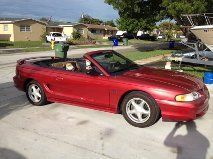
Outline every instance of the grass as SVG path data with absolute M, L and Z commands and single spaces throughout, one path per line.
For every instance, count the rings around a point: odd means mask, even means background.
M 129 41 L 129 45 L 140 44 L 149 44 L 154 42 L 152 41 L 144 40 L 132 39 L 130 40 Z
M 75 49 L 79 49 L 83 48 L 81 49 L 86 48 L 95 48 L 108 47 L 112 47 L 112 45 L 81 45 L 83 46 L 79 45 L 74 48 Z
M 109 42 L 109 40 L 107 39 L 97 38 L 99 39 L 95 39 L 95 41 L 100 42 Z
M 179 63 L 175 62 L 172 62 L 171 66 L 172 68 L 172 70 L 179 71 L 177 70 L 181 70 L 185 73 L 187 73 L 195 76 L 202 79 L 203 77 L 205 72 L 209 71 L 213 71 L 213 67 L 209 66 L 197 65 L 182 63 L 181 66 L 182 67 L 179 67 Z M 157 61 L 152 63 L 146 64 L 148 66 L 152 66 L 164 69 L 165 65 L 167 61 L 163 60 L 159 60 L 161 61 Z
M 183 70 L 183 72 L 191 74 L 199 78 L 203 78 L 204 77 L 204 73 L 209 71 L 213 71 L 213 68 L 211 67 L 205 66 L 207 67 L 203 66 L 204 67 L 200 66 L 185 66 L 187 65 L 183 66 L 182 65 L 181 70 Z M 179 67 L 174 67 L 171 69 L 178 70 L 179 70 Z
M 34 52 L 43 51 L 47 51 L 51 50 L 49 46 L 44 46 L 42 41 L 18 41 L 14 42 L 6 41 L 0 41 L 0 49 L 1 47 L 4 48 L 23 48 L 23 51 L 26 52 Z
M 123 55 L 130 59 L 134 61 L 143 59 L 147 59 L 148 58 L 157 56 L 167 54 L 171 54 L 172 52 L 172 50 L 155 50 L 153 51 L 144 52 L 138 51 L 132 51 L 125 53 L 123 53 Z
M 176 71 L 181 69 L 185 73 L 187 73 L 195 76 L 202 79 L 204 77 L 204 73 L 208 71 L 213 71 L 213 67 L 207 66 L 198 65 L 182 64 L 180 68 L 178 63 L 172 63 L 172 70 L 176 70 Z M 139 51 L 132 51 L 125 53 L 122 54 L 133 61 L 145 59 L 161 55 L 173 53 L 171 52 L 175 50 L 156 50 L 154 51 L 143 52 Z M 149 66 L 153 66 L 161 68 L 163 68 L 165 67 L 166 61 L 161 60 L 161 61 L 154 62 L 150 64 L 146 64 Z
M 0 47 L 9 48 L 22 48 L 37 47 L 43 47 L 42 43 L 44 42 L 40 41 L 18 41 L 14 42 L 6 41 L 0 41 Z

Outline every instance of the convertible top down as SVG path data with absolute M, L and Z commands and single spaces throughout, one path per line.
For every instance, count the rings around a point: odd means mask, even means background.
M 17 62 L 16 73 L 14 80 L 15 86 L 19 89 L 26 92 L 27 97 L 31 103 L 38 106 L 45 105 L 48 101 L 72 104 L 94 109 L 115 113 L 122 113 L 127 122 L 136 127 L 147 127 L 152 125 L 159 120 L 161 116 L 164 121 L 190 121 L 204 115 L 208 109 L 209 93 L 206 87 L 202 81 L 193 76 L 183 73 L 148 67 L 138 65 L 120 54 L 112 50 L 104 50 L 86 53 L 82 58 L 70 58 L 64 59 L 49 57 L 45 57 L 22 59 Z

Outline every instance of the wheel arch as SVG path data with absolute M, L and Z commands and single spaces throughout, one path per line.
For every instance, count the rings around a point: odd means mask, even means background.
M 154 101 L 157 105 L 158 105 L 156 101 L 155 100 L 152 95 L 151 95 L 147 92 L 140 90 L 130 90 L 126 92 L 120 97 L 117 108 L 117 113 L 120 114 L 122 113 L 121 106 L 121 104 L 123 100 L 125 97 L 126 96 L 131 93 L 134 92 L 139 92 L 144 93 L 150 96 Z M 160 110 L 160 107 L 159 108 Z
M 24 83 L 24 88 L 23 86 L 25 93 L 26 91 L 26 87 L 28 83 L 34 80 L 33 78 L 29 78 L 27 79 L 26 79 Z

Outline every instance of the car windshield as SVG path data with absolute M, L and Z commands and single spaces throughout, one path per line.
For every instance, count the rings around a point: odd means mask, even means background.
M 118 73 L 119 73 L 130 70 L 135 69 L 137 69 L 139 66 L 135 63 L 132 61 L 128 59 L 122 55 L 114 51 L 104 51 L 100 54 L 96 54 L 92 55 L 93 59 L 97 61 L 109 74 L 114 75 Z
M 52 36 L 57 37 L 61 37 L 63 35 L 59 33 L 53 33 Z

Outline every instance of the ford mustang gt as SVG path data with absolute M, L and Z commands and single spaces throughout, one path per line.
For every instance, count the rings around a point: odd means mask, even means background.
M 183 73 L 138 65 L 120 54 L 112 50 L 104 50 L 86 53 L 82 58 L 66 58 L 42 57 L 23 59 L 17 61 L 16 74 L 13 79 L 16 87 L 21 90 L 26 92 L 26 96 L 31 104 L 39 106 L 47 104 L 49 102 L 57 102 L 70 104 L 109 112 L 122 114 L 127 122 L 136 127 L 147 127 L 153 125 L 162 117 L 163 121 L 188 121 L 193 120 L 204 115 L 208 109 L 209 93 L 207 88 L 201 80 L 193 76 Z

